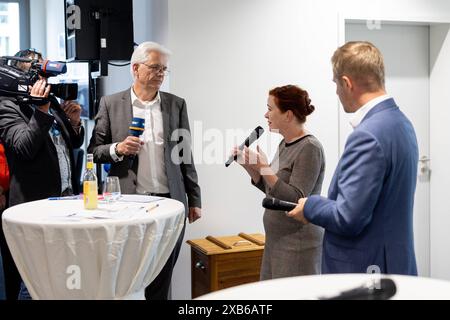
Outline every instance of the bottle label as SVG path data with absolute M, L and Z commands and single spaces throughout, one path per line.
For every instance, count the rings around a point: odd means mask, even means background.
M 84 208 L 90 210 L 97 209 L 98 205 L 98 198 L 97 185 L 96 181 L 85 181 L 83 184 L 83 188 Z

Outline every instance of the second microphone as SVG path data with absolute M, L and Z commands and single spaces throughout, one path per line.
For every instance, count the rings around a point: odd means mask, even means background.
M 281 211 L 291 211 L 298 205 L 295 203 L 289 202 L 271 198 L 265 198 L 262 203 L 262 206 L 266 209 Z

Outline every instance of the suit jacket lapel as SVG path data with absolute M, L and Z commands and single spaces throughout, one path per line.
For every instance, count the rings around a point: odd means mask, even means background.
M 164 138 L 166 143 L 169 142 L 170 138 L 170 104 L 166 96 L 161 92 L 160 94 L 161 98 L 161 108 L 163 120 L 163 122 Z
M 125 106 L 127 107 L 122 110 L 124 110 L 123 117 L 122 119 L 117 119 L 118 123 L 123 123 L 123 125 L 119 126 L 125 131 L 121 132 L 124 137 L 124 139 L 129 136 L 129 128 L 131 124 L 133 116 L 133 108 L 131 98 L 131 91 L 130 93 L 131 87 L 130 90 L 129 90 L 125 91 L 122 97 L 124 107 Z

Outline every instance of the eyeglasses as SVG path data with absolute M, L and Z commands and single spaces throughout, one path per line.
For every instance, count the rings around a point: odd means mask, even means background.
M 157 74 L 162 73 L 166 76 L 169 75 L 170 71 L 168 70 L 167 66 L 159 65 L 158 64 L 152 65 L 148 65 L 145 63 L 141 63 L 151 70 L 152 73 Z

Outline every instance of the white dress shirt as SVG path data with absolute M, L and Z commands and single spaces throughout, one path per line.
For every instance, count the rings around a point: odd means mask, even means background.
M 139 163 L 137 175 L 137 193 L 142 194 L 155 193 L 164 194 L 169 193 L 168 181 L 166 173 L 164 153 L 164 137 L 163 118 L 161 108 L 161 98 L 159 92 L 156 98 L 152 101 L 141 101 L 134 92 L 133 88 L 131 88 L 131 98 L 133 110 L 133 117 L 145 118 L 145 128 L 144 132 L 140 138 L 144 143 L 138 155 L 139 159 Z M 124 157 L 118 157 L 115 153 L 115 148 L 117 144 L 113 144 L 110 150 L 110 154 L 114 161 L 122 161 Z
M 391 96 L 387 95 L 383 95 L 373 99 L 367 103 L 355 112 L 350 122 L 350 123 L 354 129 L 359 125 L 367 114 L 377 105 L 386 100 L 391 99 Z

